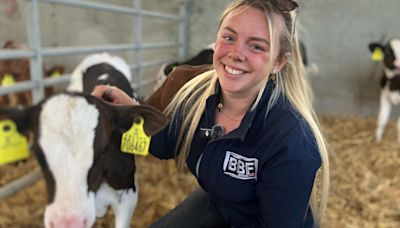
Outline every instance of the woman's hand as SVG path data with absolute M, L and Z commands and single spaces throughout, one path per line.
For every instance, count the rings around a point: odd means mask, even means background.
M 91 95 L 92 95 L 101 99 L 111 102 L 115 104 L 128 105 L 137 105 L 139 104 L 134 98 L 128 97 L 130 96 L 120 89 L 114 86 L 101 85 L 97 85 L 93 90 Z

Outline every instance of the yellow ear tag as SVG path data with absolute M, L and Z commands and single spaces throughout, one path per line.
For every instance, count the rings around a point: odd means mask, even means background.
M 375 48 L 372 54 L 372 56 L 371 56 L 373 61 L 382 61 L 384 57 L 384 56 L 383 52 L 381 48 Z
M 3 164 L 13 162 L 27 158 L 29 155 L 28 145 L 26 137 L 20 134 L 17 130 L 16 125 L 13 121 L 9 120 L 2 120 L 0 123 L 0 164 Z
M 15 84 L 15 79 L 14 79 L 12 74 L 7 73 L 6 75 L 5 73 L 1 82 L 1 85 L 4 86 L 9 86 Z
M 59 71 L 54 71 L 53 73 L 52 71 L 51 77 L 54 78 L 59 78 L 61 75 Z
M 143 128 L 144 123 L 144 119 L 141 117 L 139 117 L 134 120 L 132 127 L 126 132 L 122 135 L 121 144 L 121 151 L 127 153 L 132 153 L 132 154 L 145 156 L 149 153 L 149 149 L 151 138 L 151 137 L 146 135 Z

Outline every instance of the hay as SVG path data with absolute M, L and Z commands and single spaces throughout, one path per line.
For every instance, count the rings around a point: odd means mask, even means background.
M 344 118 L 322 117 L 321 120 L 324 132 L 330 147 L 331 157 L 331 180 L 330 197 L 328 203 L 328 208 L 323 227 L 400 227 L 400 173 L 397 171 L 400 164 L 400 145 L 397 141 L 397 134 L 394 123 L 390 122 L 383 140 L 381 143 L 375 143 L 374 134 L 376 123 L 375 119 L 371 118 L 362 118 L 350 117 Z
M 0 165 L 0 187 L 7 184 L 8 183 L 13 180 L 17 179 L 17 178 L 22 176 L 28 172 L 35 169 L 37 167 L 37 163 L 33 156 L 31 155 L 28 159 L 14 163 L 12 163 L 4 165 Z
M 374 142 L 375 118 L 339 117 L 323 116 L 321 120 L 322 127 L 328 142 L 331 156 L 331 189 L 327 212 L 322 227 L 332 228 L 343 227 L 400 227 L 400 175 L 397 170 L 400 164 L 400 145 L 397 141 L 397 134 L 394 122 L 390 122 L 387 128 L 382 142 L 378 144 Z M 195 179 L 188 173 L 179 174 L 176 170 L 174 161 L 162 161 L 150 156 L 145 158 L 141 157 L 137 158 L 139 185 L 139 201 L 132 222 L 132 227 L 145 227 L 157 218 L 163 215 L 181 201 L 197 186 Z M 46 203 L 45 182 L 41 180 L 35 184 L 5 200 L 0 202 L 0 227 L 43 227 L 43 212 Z M 34 169 L 37 165 L 35 161 L 31 158 L 23 164 L 0 166 L 0 185 Z M 113 227 L 114 219 L 113 213 L 109 213 L 103 218 L 97 220 L 95 227 Z

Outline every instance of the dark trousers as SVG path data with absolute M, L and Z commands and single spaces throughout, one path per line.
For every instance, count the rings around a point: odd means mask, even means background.
M 230 227 L 224 220 L 219 210 L 216 206 L 210 199 L 209 195 L 205 191 L 199 187 L 181 203 L 176 207 L 170 211 L 165 215 L 149 226 L 151 228 L 222 228 L 226 228 Z

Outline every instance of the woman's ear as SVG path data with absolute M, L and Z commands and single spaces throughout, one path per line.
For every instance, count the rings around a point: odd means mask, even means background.
M 275 74 L 281 70 L 288 62 L 291 57 L 291 53 L 287 52 L 281 56 L 278 57 L 280 58 L 278 58 L 273 66 L 273 68 L 272 73 Z

